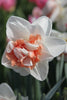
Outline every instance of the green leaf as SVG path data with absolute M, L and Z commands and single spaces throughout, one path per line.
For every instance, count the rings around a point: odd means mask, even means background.
M 48 77 L 47 77 L 46 81 L 48 85 L 49 89 L 51 89 L 51 87 Z
M 57 62 L 56 69 L 56 81 L 58 82 L 62 77 L 64 64 L 64 54 L 62 54 L 60 61 Z
M 35 84 L 34 88 L 35 90 L 34 89 L 35 95 L 35 100 L 40 100 L 41 96 L 41 88 L 40 90 L 41 86 L 40 88 L 40 82 L 37 80 L 36 79 L 34 84 Z
M 67 87 L 65 87 L 63 92 L 64 96 L 64 100 L 67 100 Z
M 64 66 L 65 70 L 65 77 L 67 80 L 67 63 L 65 63 L 65 68 Z
M 45 100 L 44 97 L 45 99 L 45 94 L 42 94 L 41 99 L 41 100 Z
M 64 54 L 62 54 L 60 64 L 60 80 L 62 77 L 63 70 L 64 64 Z
M 65 78 L 65 77 L 59 81 L 48 93 L 45 97 L 44 100 L 50 100 L 58 89 L 63 82 L 64 82 Z
M 21 94 L 19 92 L 17 95 L 17 99 L 15 100 L 22 100 Z
M 60 64 L 58 60 L 56 67 L 56 82 L 60 81 L 59 80 L 60 74 Z

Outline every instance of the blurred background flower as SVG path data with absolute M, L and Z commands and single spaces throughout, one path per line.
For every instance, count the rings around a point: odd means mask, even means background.
M 31 22 L 33 22 L 38 18 L 43 15 L 43 11 L 38 7 L 34 7 L 32 11 L 32 15 L 29 15 L 28 18 L 29 22 L 33 23 Z
M 0 0 L 0 7 L 6 11 L 11 11 L 9 12 L 14 11 L 16 4 L 16 0 Z

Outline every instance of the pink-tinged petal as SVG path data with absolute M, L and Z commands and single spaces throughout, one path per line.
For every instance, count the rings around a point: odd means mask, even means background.
M 19 17 L 11 16 L 8 20 L 6 28 L 8 29 L 6 30 L 7 38 L 10 40 L 25 39 L 28 39 L 30 34 L 29 28 L 30 29 L 31 28 L 30 23 L 24 19 Z
M 59 55 L 63 52 L 64 52 L 65 48 L 66 45 L 64 40 L 54 37 L 46 37 L 44 41 L 46 47 L 52 56 L 55 57 Z
M 5 83 L 2 83 L 0 86 L 0 95 L 7 98 L 12 99 L 10 98 L 15 98 L 16 100 L 16 98 L 13 91 L 12 90 L 10 86 L 9 88 L 9 85 Z M 7 100 L 7 99 L 6 98 L 6 100 Z
M 32 16 L 30 14 L 28 17 L 28 21 L 31 23 L 35 21 L 37 19 Z
M 42 61 L 44 62 L 39 62 L 39 63 L 35 65 L 37 66 L 33 68 L 35 69 L 30 70 L 30 74 L 38 80 L 42 81 L 46 79 L 48 74 L 48 68 L 49 70 L 48 63 L 47 61 Z
M 40 34 L 41 36 L 45 36 L 46 34 L 47 36 L 50 35 L 52 29 L 52 23 L 51 20 L 47 17 L 46 16 L 43 16 L 37 19 L 36 21 L 32 23 L 32 28 L 33 28 L 32 33 L 36 34 L 37 33 Z M 36 27 L 36 28 L 35 27 Z M 34 28 L 35 28 L 35 29 Z

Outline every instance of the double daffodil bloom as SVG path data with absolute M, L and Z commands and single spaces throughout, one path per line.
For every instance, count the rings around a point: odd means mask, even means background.
M 47 17 L 43 16 L 38 19 L 34 22 L 32 24 L 30 23 L 26 20 L 22 18 L 14 16 L 12 16 L 8 19 L 6 27 L 6 33 L 7 37 L 9 40 L 9 42 L 8 43 L 5 51 L 2 58 L 2 65 L 6 66 L 5 67 L 13 69 L 14 71 L 18 73 L 22 76 L 26 76 L 30 74 L 37 79 L 41 81 L 45 80 L 48 74 L 49 66 L 48 67 L 48 62 L 52 60 L 55 57 L 59 55 L 63 52 L 64 52 L 65 47 L 65 43 L 64 40 L 54 37 L 50 37 L 50 34 L 52 30 L 52 24 L 51 20 Z
M 10 86 L 6 83 L 2 83 L 1 85 L 0 83 L 0 100 L 16 100 L 16 97 L 13 91 Z M 21 97 L 22 100 L 28 100 L 28 97 Z

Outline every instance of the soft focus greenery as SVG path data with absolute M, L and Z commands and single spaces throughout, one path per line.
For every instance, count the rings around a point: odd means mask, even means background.
M 50 63 L 48 78 L 45 81 L 41 82 L 35 79 L 31 76 L 30 75 L 25 77 L 21 76 L 17 73 L 16 74 L 13 70 L 5 68 L 5 67 L 1 65 L 1 63 L 0 64 L 0 83 L 5 82 L 7 82 L 12 88 L 17 96 L 17 100 L 21 100 L 20 95 L 27 96 L 29 96 L 29 100 L 64 100 L 62 99 L 67 100 L 67 63 L 65 62 L 64 61 L 64 55 L 62 55 L 61 59 L 59 62 L 56 58 L 51 62 Z M 11 15 L 14 15 L 22 17 L 26 19 L 27 19 L 29 14 L 31 14 L 32 10 L 35 5 L 29 2 L 27 1 L 29 0 L 17 0 L 17 4 L 16 8 L 14 12 L 7 12 L 1 9 L 0 10 L 0 62 L 1 62 L 1 58 L 5 48 L 6 44 L 6 23 L 8 19 Z M 50 98 L 49 96 L 49 92 L 51 96 Z

